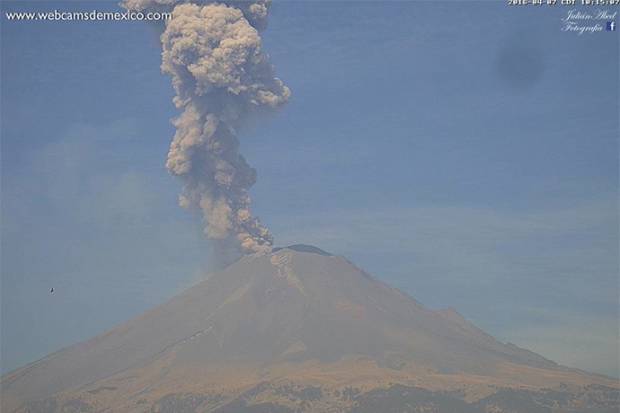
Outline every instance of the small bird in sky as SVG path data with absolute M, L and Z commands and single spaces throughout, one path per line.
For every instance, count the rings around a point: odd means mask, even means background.
M 53 286 L 50 290 L 50 293 L 54 293 L 54 289 Z

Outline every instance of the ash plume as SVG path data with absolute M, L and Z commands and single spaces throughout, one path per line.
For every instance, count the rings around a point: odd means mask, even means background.
M 256 172 L 239 152 L 239 143 L 236 131 L 248 114 L 260 108 L 276 108 L 288 100 L 291 92 L 275 75 L 267 56 L 262 51 L 259 30 L 265 26 L 269 3 L 265 1 L 249 2 L 229 1 L 225 3 L 205 2 L 192 3 L 175 0 L 127 0 L 122 4 L 125 8 L 137 11 L 172 10 L 172 16 L 161 35 L 162 51 L 162 72 L 171 76 L 176 95 L 173 100 L 181 115 L 173 121 L 176 131 L 167 157 L 166 168 L 184 181 L 184 187 L 178 201 L 182 207 L 200 210 L 203 217 L 205 234 L 215 241 L 220 250 L 233 248 L 242 253 L 270 252 L 273 242 L 271 234 L 251 212 L 249 190 L 256 180 Z

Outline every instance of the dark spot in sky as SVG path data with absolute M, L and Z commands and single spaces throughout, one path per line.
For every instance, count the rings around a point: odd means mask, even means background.
M 497 68 L 500 77 L 503 82 L 511 88 L 521 90 L 530 88 L 540 81 L 544 72 L 544 60 L 542 51 L 536 45 L 521 43 L 510 43 L 501 48 L 498 55 Z

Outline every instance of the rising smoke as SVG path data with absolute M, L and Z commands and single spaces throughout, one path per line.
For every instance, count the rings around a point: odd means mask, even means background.
M 273 68 L 262 51 L 259 30 L 265 27 L 269 1 L 242 2 L 230 1 L 223 3 L 197 1 L 192 3 L 176 0 L 125 0 L 123 7 L 135 11 L 158 10 L 172 10 L 172 18 L 168 20 L 161 36 L 162 48 L 162 71 L 172 77 L 172 83 L 176 93 L 174 103 L 183 113 L 173 121 L 176 132 L 169 151 L 166 166 L 170 172 L 184 180 L 184 189 L 178 200 L 182 207 L 199 209 L 202 213 L 206 235 L 217 242 L 220 249 L 234 248 L 243 253 L 270 252 L 273 242 L 271 234 L 251 212 L 249 190 L 256 180 L 256 172 L 240 154 L 236 130 L 251 112 L 261 107 L 276 108 L 288 100 L 291 91 L 274 75 Z

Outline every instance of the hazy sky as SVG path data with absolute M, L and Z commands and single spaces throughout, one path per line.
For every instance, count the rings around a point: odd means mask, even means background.
M 263 43 L 281 77 L 293 91 L 290 103 L 271 117 L 255 120 L 241 131 L 242 151 L 260 177 L 252 191 L 255 211 L 273 231 L 277 244 L 310 243 L 348 258 L 377 277 L 405 291 L 431 308 L 452 307 L 501 340 L 513 342 L 564 364 L 618 376 L 618 31 L 579 35 L 560 30 L 567 8 L 508 8 L 503 2 L 275 2 Z M 160 73 L 158 27 L 142 23 L 14 23 L 4 19 L 4 10 L 67 10 L 118 9 L 114 3 L 3 3 L 1 35 L 2 299 L 1 364 L 5 372 L 127 320 L 197 281 L 210 268 L 209 245 L 202 237 L 199 219 L 176 206 L 180 183 L 166 173 L 164 163 L 173 128 L 169 120 L 176 115 L 170 79 Z

